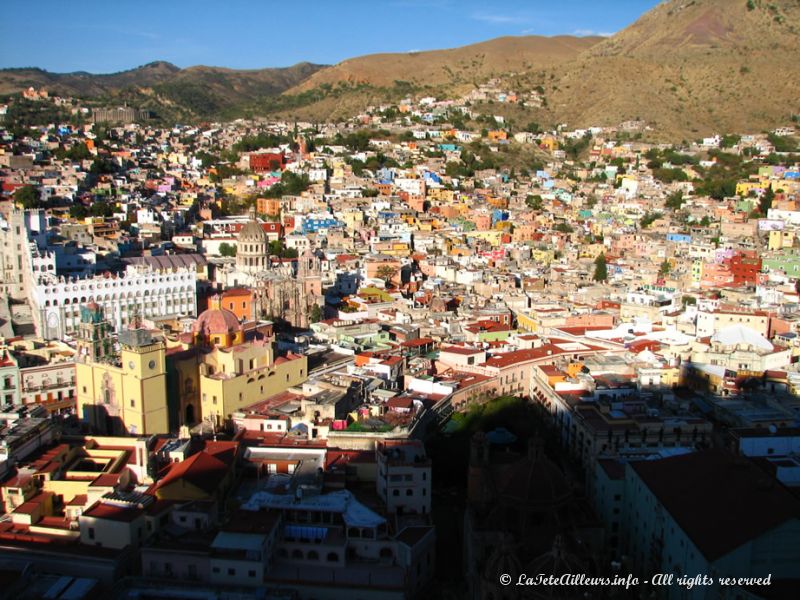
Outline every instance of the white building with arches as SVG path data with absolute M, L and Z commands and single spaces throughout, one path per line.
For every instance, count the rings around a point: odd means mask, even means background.
M 49 274 L 39 275 L 31 292 L 32 313 L 37 334 L 44 339 L 59 339 L 75 334 L 80 322 L 80 306 L 93 301 L 103 309 L 103 313 L 117 331 L 121 331 L 136 317 L 157 321 L 197 315 L 197 267 L 186 261 L 164 261 L 164 264 L 141 263 L 128 265 L 125 271 L 119 275 L 106 273 L 88 278 L 57 277 Z

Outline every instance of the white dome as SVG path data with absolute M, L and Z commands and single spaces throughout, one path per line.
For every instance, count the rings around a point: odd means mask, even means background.
M 724 328 L 713 335 L 711 339 L 712 343 L 716 342 L 724 346 L 739 346 L 737 345 L 750 346 L 758 350 L 773 351 L 773 345 L 765 338 L 757 332 L 749 328 L 742 325 L 737 324 Z

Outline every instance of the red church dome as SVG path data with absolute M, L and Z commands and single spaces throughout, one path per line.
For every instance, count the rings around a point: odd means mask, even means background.
M 242 328 L 236 315 L 232 312 L 228 310 L 220 308 L 215 308 L 206 310 L 200 314 L 193 326 L 193 333 L 205 336 L 218 335 L 228 335 L 242 332 Z

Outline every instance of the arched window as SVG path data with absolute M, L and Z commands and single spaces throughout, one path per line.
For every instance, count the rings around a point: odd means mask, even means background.
M 307 554 L 307 559 L 310 560 L 317 560 L 320 558 L 319 557 L 318 553 L 314 550 L 310 550 Z
M 298 549 L 294 549 L 291 555 L 293 559 L 303 559 L 303 553 L 302 551 Z
M 339 557 L 338 553 L 334 552 L 330 552 L 327 556 L 327 561 L 330 562 L 337 562 L 339 561 Z

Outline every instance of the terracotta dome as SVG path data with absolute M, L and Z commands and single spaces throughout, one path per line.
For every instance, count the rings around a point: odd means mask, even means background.
M 220 308 L 204 310 L 197 319 L 193 325 L 192 329 L 193 333 L 206 336 L 215 335 L 223 335 L 241 332 L 242 328 L 236 315 L 232 312 L 228 310 Z

